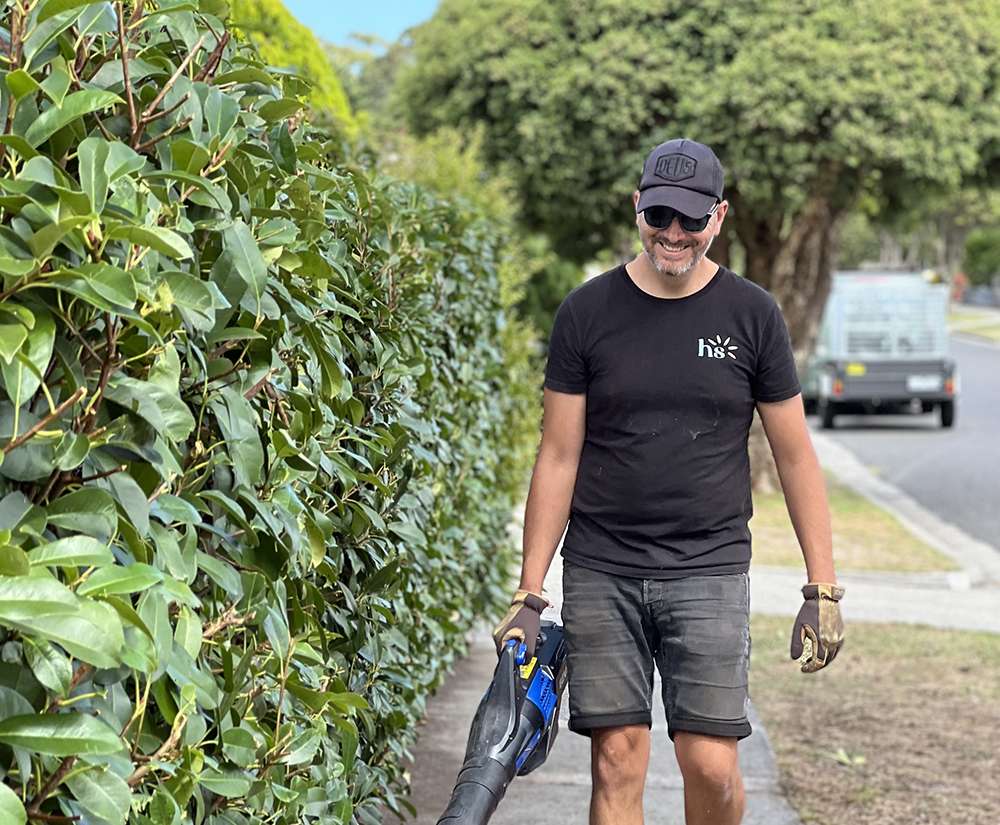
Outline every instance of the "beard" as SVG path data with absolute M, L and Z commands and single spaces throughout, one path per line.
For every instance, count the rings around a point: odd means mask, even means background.
M 693 243 L 689 245 L 691 256 L 687 261 L 667 262 L 659 260 L 656 255 L 657 240 L 655 236 L 648 236 L 643 238 L 643 245 L 647 258 L 656 270 L 662 275 L 673 277 L 679 277 L 688 274 L 704 259 L 714 240 L 715 235 L 711 235 L 700 245 Z

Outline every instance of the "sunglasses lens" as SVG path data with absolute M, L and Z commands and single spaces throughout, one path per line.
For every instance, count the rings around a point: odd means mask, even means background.
M 673 209 L 663 206 L 653 206 L 644 210 L 644 217 L 647 224 L 654 228 L 664 228 L 669 225 L 676 213 Z
M 687 216 L 680 216 L 680 222 L 683 229 L 690 232 L 699 232 L 705 229 L 712 215 L 709 214 L 698 218 L 691 218 Z
M 645 221 L 650 227 L 662 229 L 671 225 L 675 217 L 677 217 L 683 230 L 689 232 L 699 232 L 705 229 L 711 217 L 712 212 L 696 219 L 683 214 L 669 207 L 663 206 L 653 206 L 644 210 Z

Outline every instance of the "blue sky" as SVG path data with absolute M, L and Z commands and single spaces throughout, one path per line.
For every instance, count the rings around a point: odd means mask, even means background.
M 393 41 L 406 29 L 429 18 L 438 4 L 438 0 L 332 0 L 283 0 L 284 4 L 299 21 L 313 30 L 320 38 L 341 45 L 349 44 L 349 35 L 354 32 L 375 34 L 386 40 Z

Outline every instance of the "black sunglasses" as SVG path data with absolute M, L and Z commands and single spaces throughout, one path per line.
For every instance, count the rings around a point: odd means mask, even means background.
M 659 205 L 649 207 L 642 211 L 646 222 L 651 228 L 663 229 L 668 227 L 672 224 L 675 217 L 679 220 L 681 228 L 687 232 L 700 232 L 704 230 L 720 204 L 716 203 L 708 213 L 700 217 L 692 217 L 684 214 L 670 207 Z

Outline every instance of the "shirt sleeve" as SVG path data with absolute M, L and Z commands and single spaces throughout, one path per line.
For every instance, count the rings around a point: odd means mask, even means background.
M 563 300 L 556 313 L 549 341 L 548 355 L 545 373 L 544 386 L 555 391 L 573 394 L 585 393 L 587 389 L 587 368 L 573 314 L 568 298 Z
M 753 381 L 753 396 L 756 402 L 777 402 L 791 398 L 802 391 L 797 375 L 789 333 L 778 306 L 774 304 L 767 320 L 764 325 L 758 348 L 756 369 Z

